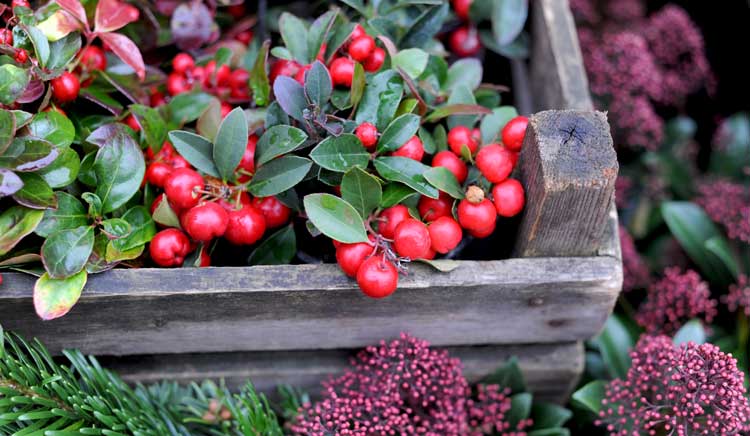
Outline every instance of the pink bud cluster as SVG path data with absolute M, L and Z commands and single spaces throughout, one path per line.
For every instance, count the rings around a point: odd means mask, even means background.
M 736 284 L 730 285 L 728 294 L 722 297 L 722 302 L 725 303 L 730 311 L 735 312 L 739 310 L 742 310 L 746 316 L 750 316 L 750 279 L 747 275 L 741 274 L 738 279 Z
M 689 436 L 696 435 L 729 436 L 750 429 L 750 409 L 744 385 L 744 374 L 738 369 L 736 360 L 729 354 L 722 353 L 716 345 L 691 343 L 675 346 L 668 336 L 652 336 L 644 335 L 630 354 L 632 363 L 625 380 L 615 379 L 607 385 L 597 425 L 605 427 L 610 436 L 663 435 Z
M 677 268 L 667 268 L 664 272 L 664 277 L 650 287 L 645 301 L 639 306 L 636 320 L 648 333 L 655 334 L 659 333 L 668 334 L 673 334 L 688 321 L 694 318 L 699 318 L 709 325 L 717 313 L 717 301 L 712 299 L 708 285 L 695 271 L 689 270 L 683 273 Z
M 635 289 L 639 289 L 648 285 L 650 276 L 648 267 L 641 256 L 637 251 L 632 237 L 624 226 L 619 226 L 619 234 L 621 246 L 621 252 L 623 264 L 623 291 L 627 292 Z
M 699 195 L 695 201 L 703 207 L 711 219 L 725 227 L 730 238 L 750 243 L 750 188 L 727 180 L 715 180 L 703 183 L 698 187 Z
M 341 376 L 324 383 L 323 399 L 313 405 L 305 405 L 291 428 L 295 435 L 317 436 L 340 435 L 363 436 L 381 435 L 478 436 L 497 433 L 508 436 L 526 436 L 522 430 L 531 422 L 520 422 L 516 429 L 510 429 L 505 415 L 510 409 L 509 393 L 496 385 L 478 386 L 477 395 L 473 397 L 470 386 L 463 375 L 460 360 L 450 357 L 446 351 L 431 350 L 427 342 L 402 334 L 400 339 L 366 348 L 352 361 L 352 368 Z

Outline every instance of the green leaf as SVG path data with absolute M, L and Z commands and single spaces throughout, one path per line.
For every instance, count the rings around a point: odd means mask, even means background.
M 56 199 L 54 193 L 51 188 L 41 176 L 35 173 L 19 173 L 18 175 L 23 182 L 24 186 L 12 196 L 19 204 L 36 209 L 43 209 L 56 206 Z
M 232 180 L 236 169 L 240 162 L 247 146 L 248 138 L 248 125 L 243 109 L 238 107 L 231 111 L 224 119 L 219 128 L 214 142 L 213 153 L 213 160 L 223 180 Z
M 416 259 L 417 262 L 424 263 L 430 266 L 436 270 L 442 272 L 449 272 L 454 270 L 461 266 L 461 261 L 459 261 L 448 259 L 431 260 L 423 259 Z
M 327 37 L 338 15 L 338 11 L 328 11 L 316 19 L 314 21 L 309 28 L 307 41 L 308 45 L 308 59 L 306 63 L 312 63 L 315 59 Z
M 257 197 L 265 197 L 275 195 L 287 190 L 295 186 L 304 179 L 312 166 L 311 160 L 296 156 L 283 156 L 268 163 L 257 170 L 248 188 L 249 193 Z
M 444 21 L 448 15 L 449 9 L 447 1 L 439 6 L 430 8 L 426 10 L 413 22 L 406 33 L 401 39 L 399 45 L 401 47 L 422 47 L 430 41 L 440 31 Z
M 156 233 L 156 226 L 148 210 L 142 206 L 135 206 L 122 215 L 122 219 L 129 224 L 131 231 L 127 236 L 111 241 L 112 246 L 122 253 L 144 245 L 150 241 Z
M 727 239 L 722 236 L 716 236 L 706 240 L 705 245 L 706 249 L 717 257 L 722 260 L 727 269 L 735 279 L 740 275 L 740 269 L 737 261 L 733 254 L 728 242 Z
M 117 263 L 122 261 L 135 259 L 141 256 L 145 248 L 145 245 L 139 245 L 131 249 L 126 251 L 122 251 L 118 250 L 114 244 L 114 243 L 120 239 L 115 239 L 109 241 L 106 246 L 105 251 L 105 258 L 106 262 L 111 263 Z
M 265 129 L 278 125 L 287 125 L 291 124 L 290 121 L 289 116 L 286 114 L 277 101 L 272 101 L 268 107 L 265 118 Z
M 570 436 L 570 430 L 566 428 L 551 428 L 545 429 L 533 430 L 527 433 L 527 436 Z
M 393 120 L 386 128 L 378 141 L 377 152 L 394 151 L 399 148 L 416 134 L 420 125 L 420 116 L 412 114 L 404 114 Z
M 528 13 L 528 0 L 495 0 L 493 6 L 491 19 L 493 34 L 498 45 L 502 46 L 507 45 L 513 42 L 523 29 Z
M 422 74 L 427 66 L 429 56 L 427 52 L 417 48 L 410 48 L 398 52 L 391 60 L 391 68 L 398 70 L 400 67 L 410 78 L 415 79 Z
M 270 97 L 270 82 L 265 67 L 268 56 L 270 41 L 265 41 L 262 46 L 255 61 L 254 65 L 250 73 L 249 85 L 256 105 L 261 106 L 267 105 Z
M 402 79 L 398 73 L 392 70 L 386 70 L 370 77 L 368 81 L 361 101 L 356 114 L 356 121 L 358 125 L 364 122 L 370 122 L 375 124 L 379 131 L 382 131 L 392 119 L 398 108 L 403 92 L 403 88 Z
M 11 195 L 19 191 L 23 186 L 23 182 L 18 175 L 17 176 L 14 172 L 4 168 L 0 168 L 0 198 Z
M 23 26 L 25 31 L 28 35 L 34 47 L 37 59 L 41 67 L 45 68 L 50 56 L 50 47 L 48 39 L 41 30 L 33 26 Z
M 352 134 L 343 134 L 339 136 L 331 136 L 320 142 L 310 153 L 310 158 L 321 167 L 336 172 L 346 172 L 350 169 L 356 166 L 367 167 L 370 159 L 370 153 L 366 150 L 357 136 Z
M 365 90 L 366 82 L 366 77 L 363 65 L 356 62 L 352 81 L 352 85 L 350 89 L 350 101 L 352 105 L 356 107 L 362 99 Z
M 595 338 L 591 341 L 599 348 L 600 352 L 610 374 L 614 378 L 618 378 L 625 379 L 631 364 L 629 353 L 630 349 L 636 344 L 627 328 L 620 319 L 618 315 L 614 314 L 607 319 L 603 331 Z
M 475 104 L 457 103 L 453 104 L 446 104 L 437 108 L 428 115 L 424 120 L 428 122 L 434 122 L 446 117 L 458 115 L 478 115 L 491 113 L 491 111 L 483 106 Z
M 308 48 L 308 28 L 306 23 L 297 17 L 287 12 L 283 12 L 279 19 L 279 29 L 284 44 L 296 61 L 302 64 L 308 64 L 310 60 Z
M 531 414 L 534 429 L 551 429 L 561 427 L 572 417 L 573 413 L 569 410 L 556 404 L 538 402 L 533 404 Z
M 51 320 L 66 315 L 77 302 L 87 281 L 87 271 L 81 271 L 66 278 L 58 279 L 52 278 L 46 273 L 39 278 L 35 284 L 34 289 L 34 305 L 37 315 L 44 320 Z
M 277 231 L 260 244 L 249 256 L 248 261 L 248 265 L 282 265 L 289 264 L 294 258 L 297 252 L 296 241 L 296 237 L 293 225 L 288 225 Z
M 596 380 L 587 384 L 575 392 L 572 396 L 572 402 L 588 410 L 598 416 L 599 413 L 602 407 L 602 401 L 605 396 L 605 390 L 606 382 L 602 380 Z
M 319 61 L 315 61 L 310 69 L 306 73 L 304 89 L 307 96 L 310 101 L 319 106 L 323 106 L 330 99 L 333 88 L 331 77 L 327 68 Z
M 93 218 L 100 218 L 102 215 L 102 211 L 103 207 L 101 199 L 95 193 L 86 192 L 81 195 L 81 198 L 89 205 L 88 210 L 88 215 Z
M 341 197 L 354 207 L 359 212 L 364 220 L 378 207 L 382 199 L 382 189 L 378 180 L 373 176 L 361 168 L 355 166 L 345 174 L 341 183 Z
M 507 413 L 507 419 L 511 429 L 517 428 L 518 423 L 529 418 L 531 411 L 533 396 L 529 393 L 517 393 L 511 397 L 511 409 Z
M 307 134 L 300 129 L 286 125 L 277 125 L 267 129 L 259 139 L 256 148 L 255 161 L 259 167 L 279 156 L 285 154 L 294 150 L 303 144 L 307 139 Z
M 0 65 L 0 103 L 9 104 L 7 105 L 14 103 L 23 93 L 28 85 L 30 79 L 29 74 L 27 71 L 12 64 Z
M 198 119 L 209 106 L 210 103 L 215 97 L 209 94 L 201 92 L 193 92 L 189 93 L 179 94 L 173 97 L 168 104 L 171 116 L 172 122 L 180 126 Z
M 88 217 L 86 209 L 80 201 L 74 196 L 63 191 L 59 191 L 55 193 L 57 201 L 57 208 L 44 210 L 43 219 L 36 228 L 35 233 L 44 238 L 55 232 L 62 230 L 77 228 L 88 224 Z
M 53 163 L 55 159 L 59 156 L 59 151 L 54 145 L 42 139 L 36 139 L 32 137 L 16 137 L 4 156 L 0 156 L 0 167 L 14 168 L 17 171 L 27 172 L 36 171 Z
M 491 30 L 487 29 L 480 29 L 479 32 L 480 39 L 483 45 L 489 49 L 501 55 L 511 59 L 518 59 L 520 60 L 528 58 L 530 53 L 530 45 L 531 43 L 529 34 L 522 30 L 511 43 L 504 45 L 500 45 L 497 43 Z
M 482 379 L 480 383 L 487 384 L 496 384 L 500 386 L 510 388 L 512 393 L 519 393 L 527 391 L 523 375 L 518 364 L 518 361 L 516 357 L 511 357 L 504 365 Z
M 94 187 L 96 184 L 96 176 L 93 169 L 93 164 L 95 160 L 96 155 L 96 151 L 91 151 L 93 152 L 86 154 L 81 162 L 77 179 L 82 183 L 90 187 Z
M 423 175 L 427 182 L 441 191 L 446 193 L 452 197 L 459 200 L 464 198 L 464 193 L 454 174 L 446 168 L 442 167 L 434 167 L 425 171 Z
M 44 217 L 44 212 L 16 205 L 12 206 L 0 213 L 0 256 L 3 256 L 10 252 L 23 238 L 35 230 Z
M 483 72 L 482 64 L 478 59 L 472 58 L 464 58 L 457 61 L 450 66 L 448 70 L 447 79 L 444 85 L 444 90 L 448 92 L 449 94 L 453 92 L 454 88 L 460 84 L 467 86 L 471 90 L 475 90 L 481 84 Z
M 158 110 L 144 105 L 135 104 L 130 106 L 130 110 L 132 114 L 136 119 L 140 125 L 145 136 L 147 143 L 153 145 L 160 145 L 165 141 L 167 133 L 167 128 L 165 120 L 163 119 Z
M 111 212 L 123 205 L 138 191 L 145 173 L 145 163 L 142 151 L 132 138 L 128 136 L 122 136 L 116 138 L 111 142 L 101 147 L 96 156 L 93 166 L 97 181 L 96 193 L 102 201 L 103 207 L 102 212 L 107 213 Z
M 130 224 L 126 221 L 120 218 L 112 218 L 101 221 L 100 225 L 103 232 L 105 234 L 111 239 L 118 239 L 129 235 L 132 230 Z
M 212 143 L 202 136 L 186 131 L 170 131 L 169 138 L 176 150 L 191 164 L 201 171 L 213 177 L 220 177 L 219 171 L 216 166 L 213 160 L 214 147 Z
M 433 137 L 428 130 L 421 126 L 418 132 L 418 135 L 423 144 L 424 151 L 428 154 L 435 154 L 437 151 L 437 147 L 435 141 Z
M 63 278 L 71 276 L 81 271 L 84 267 L 92 251 L 94 243 L 94 228 L 91 226 L 83 226 L 72 229 L 61 230 L 51 234 L 44 243 L 41 250 L 43 264 L 47 272 L 51 278 Z
M 496 143 L 500 141 L 502 129 L 510 120 L 518 115 L 518 114 L 514 106 L 502 106 L 492 110 L 491 114 L 484 117 L 481 122 L 480 125 L 482 144 Z
M 326 60 L 330 60 L 333 56 L 349 38 L 354 28 L 355 23 L 347 21 L 339 15 L 332 30 L 332 34 L 327 43 L 325 58 Z
M 8 147 L 12 142 L 15 134 L 16 126 L 16 120 L 13 113 L 4 109 L 0 109 L 0 155 L 1 157 Z
M 153 220 L 158 223 L 167 227 L 181 228 L 180 220 L 177 214 L 170 205 L 166 196 L 162 196 L 160 201 L 153 213 Z
M 65 116 L 56 111 L 49 111 L 35 114 L 28 128 L 32 136 L 45 140 L 59 148 L 66 148 L 71 145 L 75 137 L 75 129 L 71 121 Z
M 690 257 L 699 267 L 704 276 L 711 282 L 717 284 L 727 284 L 732 282 L 731 275 L 724 263 L 724 261 L 706 248 L 706 243 L 713 238 L 721 238 L 722 236 L 716 225 L 710 219 L 700 206 L 690 202 L 664 202 L 661 207 L 662 215 L 671 232 Z
M 274 80 L 273 89 L 276 100 L 287 115 L 301 122 L 305 121 L 303 114 L 308 105 L 307 99 L 303 87 L 293 78 L 285 76 L 279 76 Z
M 676 333 L 673 339 L 673 343 L 678 346 L 690 342 L 697 344 L 702 344 L 706 342 L 706 333 L 702 323 L 699 319 L 693 319 L 681 327 Z
M 433 198 L 438 198 L 439 194 L 438 190 L 427 182 L 423 173 L 431 168 L 410 158 L 398 157 L 378 157 L 374 162 L 376 170 L 384 179 L 403 183 L 408 186 L 426 196 Z
M 310 194 L 305 196 L 303 201 L 306 214 L 312 223 L 324 234 L 330 238 L 343 243 L 347 243 L 368 242 L 367 235 L 362 218 L 351 204 L 340 198 L 330 194 Z
M 476 100 L 471 89 L 463 84 L 459 84 L 454 87 L 447 101 L 448 105 L 463 105 L 475 108 L 480 108 L 481 106 L 476 105 Z M 465 126 L 472 127 L 475 123 L 477 119 L 477 115 L 449 115 L 447 121 L 447 125 L 449 129 L 453 128 L 460 125 Z M 490 112 L 483 109 L 482 107 L 482 112 Z
M 406 185 L 399 183 L 389 183 L 385 188 L 380 205 L 381 208 L 387 208 L 401 203 L 410 197 L 418 195 L 416 191 Z
M 66 66 L 71 63 L 75 56 L 79 51 L 81 47 L 81 37 L 79 33 L 73 32 L 58 40 L 50 43 L 50 54 L 47 63 L 47 68 L 53 71 L 62 69 Z

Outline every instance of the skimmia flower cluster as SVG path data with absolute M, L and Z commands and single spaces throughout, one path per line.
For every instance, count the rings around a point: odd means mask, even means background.
M 750 428 L 750 409 L 743 381 L 744 376 L 737 366 L 737 361 L 729 354 L 723 353 L 716 345 L 688 343 L 677 347 L 667 336 L 643 336 L 631 353 L 632 365 L 625 379 L 615 379 L 607 385 L 603 405 L 596 424 L 605 427 L 610 436 L 653 435 L 675 435 L 679 436 L 698 435 L 735 435 Z
M 703 207 L 712 220 L 724 226 L 730 238 L 750 243 L 750 188 L 739 183 L 735 183 L 727 180 L 716 180 L 703 183 L 698 187 L 699 195 L 696 202 Z
M 738 279 L 736 284 L 730 285 L 728 294 L 722 298 L 722 302 L 726 304 L 730 311 L 734 312 L 739 310 L 744 312 L 746 316 L 750 316 L 750 279 L 747 275 L 741 274 Z

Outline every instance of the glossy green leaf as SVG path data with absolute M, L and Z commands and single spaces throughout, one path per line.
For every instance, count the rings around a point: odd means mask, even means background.
M 306 72 L 304 89 L 308 99 L 319 106 L 323 106 L 330 99 L 333 88 L 331 76 L 327 68 L 319 61 L 315 61 L 310 69 Z
M 4 109 L 0 109 L 0 155 L 1 157 L 13 140 L 16 128 L 16 120 L 13 113 Z
M 39 209 L 43 209 L 56 206 L 56 199 L 52 189 L 41 176 L 35 173 L 18 173 L 18 174 L 24 185 L 20 190 L 13 194 L 13 197 L 18 203 L 31 208 Z
M 374 163 L 377 171 L 385 180 L 400 182 L 408 186 L 426 196 L 433 198 L 438 198 L 439 194 L 438 189 L 429 184 L 424 177 L 424 172 L 431 168 L 423 164 L 412 159 L 401 157 L 378 157 Z
M 403 86 L 402 79 L 398 73 L 392 70 L 387 70 L 370 76 L 356 114 L 356 121 L 359 125 L 364 122 L 372 122 L 381 132 L 389 124 L 397 110 L 403 94 Z
M 56 279 L 52 278 L 46 273 L 36 281 L 34 288 L 34 305 L 37 315 L 44 320 L 51 320 L 62 316 L 68 313 L 77 302 L 87 281 L 87 271 L 81 271 L 66 278 Z
M 110 239 L 117 239 L 122 238 L 129 235 L 132 230 L 130 224 L 126 221 L 120 218 L 111 218 L 109 219 L 102 220 L 100 224 L 102 232 L 106 234 Z
M 578 389 L 572 396 L 572 402 L 579 405 L 589 411 L 598 416 L 599 413 L 602 407 L 602 401 L 605 396 L 605 390 L 606 382 L 602 380 L 595 380 Z
M 343 243 L 351 243 L 364 242 L 368 241 L 367 235 L 362 218 L 351 204 L 340 198 L 330 194 L 308 194 L 303 200 L 306 214 L 315 227 L 328 237 Z
M 401 203 L 405 200 L 418 194 L 415 190 L 403 184 L 394 182 L 387 184 L 384 190 L 380 206 L 382 208 L 390 207 Z
M 561 406 L 551 403 L 535 402 L 532 407 L 531 416 L 533 423 L 533 429 L 551 429 L 563 426 L 573 415 L 571 411 Z
M 410 48 L 398 52 L 391 60 L 391 64 L 392 68 L 398 70 L 400 67 L 410 78 L 415 79 L 418 77 L 424 72 L 427 65 L 429 56 L 428 53 L 423 50 L 416 48 Z
M 58 40 L 50 43 L 50 55 L 47 62 L 47 68 L 54 71 L 62 69 L 70 63 L 81 48 L 81 37 L 79 33 L 73 32 Z
M 529 418 L 531 411 L 533 396 L 529 393 L 524 393 L 517 393 L 511 397 L 511 408 L 507 413 L 507 419 L 510 426 L 509 428 L 516 428 L 519 423 Z
M 4 168 L 0 168 L 0 198 L 11 195 L 19 191 L 23 186 L 23 182 L 19 176 L 14 172 Z
M 498 45 L 503 46 L 512 43 L 523 29 L 528 13 L 528 0 L 495 0 L 493 4 L 492 14 L 491 18 L 493 34 Z
M 94 228 L 91 226 L 83 226 L 72 229 L 67 229 L 58 231 L 48 236 L 42 247 L 42 260 L 45 268 L 51 278 L 63 278 L 68 277 L 81 271 L 84 267 L 92 251 L 94 243 Z
M 472 90 L 463 84 L 458 84 L 453 89 L 447 101 L 448 105 L 464 105 L 476 108 L 481 108 L 476 104 L 476 100 Z M 448 116 L 447 121 L 448 130 L 458 126 L 463 126 L 472 127 L 475 123 L 477 119 L 477 115 L 462 115 L 454 114 Z M 484 112 L 484 108 L 480 109 Z
M 310 153 L 310 158 L 321 167 L 336 172 L 345 172 L 356 166 L 363 167 L 367 167 L 370 159 L 370 153 L 366 150 L 357 136 L 352 134 L 343 134 L 337 137 L 335 136 L 330 136 L 319 143 Z
M 282 228 L 263 241 L 249 256 L 248 261 L 248 265 L 285 265 L 290 263 L 294 258 L 297 252 L 296 239 L 293 225 L 289 225 Z
M 350 103 L 355 107 L 359 104 L 362 99 L 365 90 L 366 82 L 366 75 L 363 67 L 361 63 L 357 63 L 356 62 L 352 81 L 352 85 L 350 89 Z
M 443 118 L 456 115 L 469 115 L 473 116 L 492 113 L 490 112 L 492 111 L 480 105 L 463 103 L 456 103 L 454 104 L 447 104 L 434 109 L 424 120 L 428 122 L 434 122 Z
M 62 188 L 67 186 L 74 182 L 78 175 L 81 163 L 79 159 L 78 153 L 71 149 L 63 149 L 60 154 L 51 165 L 45 167 L 37 172 L 47 183 L 52 188 Z
M 452 197 L 459 200 L 464 198 L 464 193 L 462 188 L 458 182 L 455 176 L 451 171 L 444 167 L 433 167 L 424 172 L 424 178 L 433 186 L 441 191 L 446 193 Z
M 142 255 L 146 245 L 139 245 L 129 250 L 123 251 L 120 250 L 113 244 L 120 239 L 115 239 L 109 241 L 105 249 L 105 258 L 106 262 L 111 263 L 117 263 L 122 261 L 136 259 Z
M 160 145 L 165 141 L 167 133 L 167 126 L 165 121 L 162 117 L 157 109 L 138 104 L 135 104 L 130 106 L 131 113 L 136 119 L 141 127 L 146 140 L 149 145 Z
M 378 141 L 377 148 L 378 152 L 394 151 L 399 148 L 416 134 L 420 126 L 420 116 L 412 114 L 405 114 L 398 117 L 391 122 L 382 133 Z
M 275 195 L 285 191 L 295 186 L 304 179 L 312 166 L 311 160 L 296 156 L 283 156 L 268 163 L 257 170 L 248 188 L 249 193 L 257 197 L 265 197 Z
M 310 26 L 308 33 L 307 43 L 308 45 L 308 58 L 306 63 L 312 63 L 315 59 L 327 37 L 328 37 L 338 15 L 338 11 L 331 10 L 316 18 Z
M 168 104 L 171 116 L 172 122 L 180 126 L 198 119 L 208 107 L 212 99 L 216 98 L 209 94 L 201 92 L 191 92 L 177 95 L 173 97 Z
M 59 191 L 55 193 L 57 201 L 57 208 L 44 210 L 43 219 L 36 228 L 35 233 L 44 238 L 55 232 L 62 230 L 77 228 L 88 224 L 88 217 L 86 209 L 82 203 L 74 196 L 63 191 Z
M 16 205 L 8 208 L 0 213 L 0 256 L 3 256 L 10 252 L 23 238 L 35 230 L 44 217 L 44 212 Z
M 155 222 L 168 227 L 181 228 L 179 217 L 176 212 L 172 209 L 166 196 L 162 196 L 160 201 L 153 213 L 152 217 Z
M 199 170 L 213 177 L 220 177 L 220 173 L 213 160 L 214 147 L 212 143 L 202 136 L 186 131 L 170 131 L 169 138 L 175 148 L 185 159 Z
M 96 193 L 102 201 L 103 206 L 102 213 L 109 213 L 125 204 L 139 189 L 145 173 L 145 161 L 142 151 L 132 138 L 122 136 L 120 140 L 115 140 L 101 147 L 96 156 L 93 166 L 97 181 Z
M 82 183 L 90 187 L 94 187 L 96 184 L 96 175 L 93 169 L 93 164 L 95 160 L 96 156 L 96 151 L 92 151 L 92 152 L 85 155 L 81 162 L 77 179 Z
M 308 64 L 310 60 L 308 53 L 308 28 L 306 23 L 299 18 L 287 12 L 283 12 L 279 19 L 279 29 L 284 44 L 296 61 L 302 64 Z
M 99 218 L 102 216 L 103 212 L 102 213 L 103 205 L 101 199 L 95 193 L 86 192 L 81 195 L 81 199 L 89 205 L 88 210 L 88 215 L 93 218 Z
M 268 104 L 271 89 L 269 79 L 265 68 L 268 56 L 270 41 L 266 41 L 262 45 L 250 74 L 249 86 L 250 86 L 255 104 L 259 106 L 264 106 Z
M 24 26 L 24 30 L 28 35 L 33 45 L 39 65 L 44 68 L 46 66 L 50 56 L 50 47 L 48 39 L 41 30 L 33 26 Z
M 483 45 L 494 52 L 511 59 L 517 59 L 522 60 L 528 58 L 530 54 L 531 39 L 528 33 L 522 30 L 511 43 L 504 45 L 499 45 L 496 41 L 492 32 L 490 29 L 480 29 L 479 32 L 480 39 Z
M 28 85 L 30 79 L 29 74 L 27 71 L 12 64 L 0 65 L 0 103 L 11 104 L 15 102 L 23 93 Z
M 382 189 L 378 180 L 360 167 L 354 167 L 345 174 L 341 183 L 341 196 L 359 212 L 361 216 L 365 219 L 378 207 L 382 199 Z
M 740 268 L 737 260 L 734 255 L 727 239 L 722 236 L 716 236 L 705 241 L 705 246 L 708 251 L 712 253 L 723 262 L 726 268 L 731 274 L 735 278 L 740 275 Z
M 514 106 L 502 106 L 492 110 L 491 114 L 484 116 L 480 124 L 480 129 L 482 141 L 482 144 L 498 143 L 501 139 L 501 132 L 503 128 L 510 120 L 518 115 L 518 114 Z
M 294 150 L 303 144 L 307 139 L 307 134 L 300 129 L 286 125 L 277 125 L 267 129 L 259 139 L 256 145 L 256 150 L 255 159 L 257 166 L 261 166 L 275 158 Z
M 75 137 L 75 129 L 72 122 L 65 116 L 56 111 L 48 111 L 35 114 L 28 126 L 31 135 L 38 138 L 45 140 L 59 148 L 67 148 L 72 144 Z
M 243 109 L 238 107 L 233 110 L 225 117 L 220 126 L 215 139 L 213 149 L 213 160 L 223 180 L 232 180 L 236 169 L 242 158 L 246 148 L 248 140 L 248 126 Z
M 610 374 L 614 378 L 626 378 L 627 372 L 631 365 L 630 357 L 628 353 L 635 344 L 635 342 L 629 331 L 620 319 L 618 315 L 612 315 L 607 319 L 603 331 L 595 338 L 591 341 L 599 348 L 600 352 Z
M 467 86 L 470 90 L 474 90 L 481 84 L 483 72 L 482 64 L 478 59 L 472 58 L 464 58 L 455 62 L 449 67 L 446 81 L 444 85 L 444 89 L 448 94 L 452 93 L 453 89 L 460 84 Z
M 409 26 L 408 30 L 401 39 L 399 45 L 401 47 L 422 47 L 432 39 L 440 30 L 449 12 L 448 2 L 441 2 L 441 5 L 427 9 Z
M 0 167 L 12 168 L 22 172 L 36 171 L 53 163 L 55 159 L 59 156 L 59 150 L 52 144 L 44 140 L 31 137 L 16 137 L 8 149 L 0 159 Z
M 301 122 L 304 122 L 304 110 L 307 108 L 308 104 L 304 89 L 295 79 L 285 76 L 279 76 L 274 80 L 273 89 L 276 100 L 287 115 Z
M 510 388 L 512 393 L 519 393 L 527 391 L 523 375 L 521 371 L 516 357 L 511 357 L 505 364 L 497 369 L 492 373 L 481 379 L 481 383 L 486 384 L 496 384 L 505 387 Z
M 156 226 L 148 210 L 142 206 L 135 206 L 122 215 L 122 219 L 128 223 L 132 231 L 125 237 L 111 241 L 114 248 L 121 252 L 125 252 L 144 245 L 150 241 L 156 233 Z
M 698 319 L 693 319 L 681 327 L 675 334 L 673 338 L 673 344 L 678 345 L 686 344 L 690 342 L 697 344 L 702 344 L 706 342 L 707 337 L 706 332 L 701 321 Z

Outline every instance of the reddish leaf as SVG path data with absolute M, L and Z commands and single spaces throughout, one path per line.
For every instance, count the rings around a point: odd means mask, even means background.
M 24 92 L 15 102 L 22 103 L 28 103 L 32 102 L 36 100 L 44 94 L 45 88 L 44 82 L 40 80 L 32 80 L 29 84 Z
M 68 313 L 78 300 L 87 281 L 87 274 L 85 270 L 66 278 L 58 279 L 50 278 L 47 272 L 39 278 L 35 284 L 33 296 L 34 304 L 37 315 L 43 320 L 50 320 L 58 318 Z
M 83 24 L 88 30 L 89 26 L 85 10 L 83 6 L 79 0 L 56 0 L 57 4 L 64 10 L 66 11 Z
M 136 21 L 139 17 L 139 11 L 136 7 L 118 0 L 100 0 L 97 6 L 95 16 L 95 32 L 102 33 L 115 31 L 132 22 Z
M 80 30 L 85 26 L 81 22 L 68 12 L 62 9 L 60 9 L 44 21 L 40 22 L 37 26 L 52 43 L 63 38 L 72 32 Z
M 145 80 L 145 65 L 141 54 L 138 48 L 132 40 L 125 36 L 115 33 L 104 33 L 99 35 L 99 36 L 120 59 L 134 69 L 137 75 L 141 80 Z

